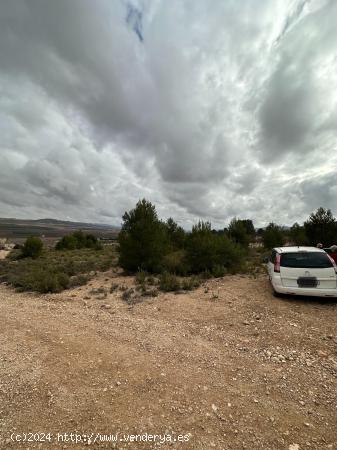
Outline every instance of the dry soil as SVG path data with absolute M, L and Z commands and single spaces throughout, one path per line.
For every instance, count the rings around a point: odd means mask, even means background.
M 337 449 L 337 360 L 336 301 L 288 298 L 274 299 L 265 277 L 234 276 L 208 281 L 194 292 L 180 294 L 162 294 L 154 298 L 143 298 L 140 303 L 129 305 L 122 300 L 123 289 L 134 285 L 134 279 L 112 272 L 99 275 L 87 286 L 52 295 L 19 294 L 4 285 L 0 286 L 0 449 L 91 449 L 102 448 L 135 449 L 170 448 L 189 449 Z M 141 435 L 143 440 L 150 434 L 162 435 L 162 442 L 125 442 L 127 435 Z M 77 433 L 81 443 L 67 442 L 64 433 Z M 103 435 L 117 434 L 118 443 L 101 442 Z M 15 442 L 11 439 L 24 439 L 25 432 L 32 442 Z M 89 435 L 97 438 L 95 444 L 87 439 Z M 117 284 L 110 294 L 112 283 Z

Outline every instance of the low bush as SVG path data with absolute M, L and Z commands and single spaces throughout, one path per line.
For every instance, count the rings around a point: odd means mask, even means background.
M 48 292 L 59 292 L 70 287 L 81 285 L 87 282 L 89 273 L 95 271 L 104 271 L 109 269 L 112 265 L 114 256 L 111 249 L 104 249 L 98 252 L 90 249 L 70 251 L 45 251 L 38 259 L 28 258 L 23 258 L 19 259 L 9 258 L 0 262 L 0 281 L 6 282 L 20 290 L 27 291 L 35 291 L 43 293 Z
M 176 250 L 176 251 L 169 253 L 163 257 L 163 267 L 165 271 L 183 276 L 186 276 L 189 272 L 189 267 L 186 258 L 186 254 L 185 250 Z
M 184 290 L 188 291 L 193 290 L 197 288 L 201 285 L 201 281 L 199 277 L 193 276 L 192 277 L 186 278 L 182 280 L 181 287 Z
M 192 272 L 197 273 L 208 271 L 212 273 L 213 269 L 219 271 L 220 266 L 233 271 L 240 265 L 244 252 L 240 247 L 232 242 L 229 238 L 224 235 L 212 233 L 210 223 L 199 222 L 198 225 L 194 226 L 190 235 L 188 236 L 186 246 L 187 255 L 187 260 Z
M 136 275 L 136 283 L 140 285 L 145 285 L 147 277 L 147 272 L 143 271 L 138 271 Z
M 159 286 L 160 290 L 164 291 L 165 292 L 178 291 L 181 289 L 181 285 L 179 280 L 177 276 L 173 274 L 167 273 L 169 272 L 164 272 L 160 277 L 160 281 Z
M 91 249 L 101 249 L 102 247 L 95 236 L 91 234 L 86 234 L 81 231 L 75 231 L 74 233 L 65 236 L 56 244 L 55 249 L 58 250 L 71 250 L 88 248 Z
M 281 227 L 273 223 L 270 223 L 266 228 L 263 233 L 263 243 L 265 248 L 267 249 L 271 249 L 274 247 L 282 246 L 284 243 L 285 239 L 284 234 L 282 231 Z
M 123 225 L 118 237 L 119 249 L 119 263 L 122 268 L 127 271 L 134 272 L 138 270 L 144 270 L 150 272 L 160 272 L 162 269 L 162 261 L 163 257 L 167 252 L 169 242 L 165 226 L 158 218 L 154 205 L 144 199 L 139 201 L 134 209 L 124 214 L 123 219 Z
M 42 254 L 43 247 L 43 243 L 40 238 L 33 236 L 28 238 L 27 239 L 22 248 L 22 255 L 24 258 L 29 257 L 36 259 L 37 258 Z
M 120 286 L 116 283 L 112 283 L 111 287 L 110 288 L 110 293 L 112 293 L 116 291 L 119 287 Z
M 218 264 L 213 267 L 211 272 L 214 277 L 216 278 L 220 278 L 225 276 L 227 272 L 227 269 L 223 266 Z
M 88 282 L 89 278 L 88 276 L 83 274 L 79 274 L 79 275 L 72 276 L 70 279 L 69 286 L 70 288 L 84 285 Z
M 122 228 L 118 238 L 119 246 L 119 263 L 123 269 L 132 273 L 146 271 L 150 273 L 163 273 L 163 280 L 167 279 L 167 273 L 182 276 L 204 272 L 208 272 L 213 276 L 222 276 L 227 272 L 234 272 L 239 268 L 248 246 L 248 234 L 246 230 L 245 221 L 237 221 L 231 225 L 231 234 L 236 236 L 237 245 L 224 233 L 214 233 L 211 228 L 211 224 L 207 222 L 200 222 L 192 228 L 192 232 L 187 233 L 170 218 L 166 223 L 159 219 L 154 205 L 144 199 L 138 202 L 135 208 L 124 214 Z M 145 284 L 144 278 L 140 284 Z

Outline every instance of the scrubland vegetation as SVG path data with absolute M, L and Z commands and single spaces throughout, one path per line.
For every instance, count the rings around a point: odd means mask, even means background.
M 43 293 L 50 292 L 58 292 L 71 287 L 81 285 L 86 283 L 93 272 L 107 270 L 116 262 L 116 258 L 113 254 L 111 248 L 105 248 L 100 250 L 84 249 L 76 249 L 71 251 L 49 250 L 44 250 L 41 255 L 37 258 L 26 257 L 22 259 L 20 250 L 16 250 L 11 253 L 9 258 L 0 262 L 0 281 L 4 281 L 21 290 L 26 291 L 35 291 Z
M 135 208 L 124 214 L 122 227 L 118 237 L 118 247 L 103 247 L 94 235 L 77 231 L 60 239 L 54 249 L 46 249 L 38 237 L 29 237 L 22 248 L 13 250 L 6 260 L 0 261 L 0 281 L 6 282 L 19 289 L 44 293 L 49 292 L 59 292 L 65 289 L 86 283 L 92 274 L 97 271 L 106 271 L 114 265 L 119 265 L 127 274 L 136 274 L 137 290 L 144 296 L 149 295 L 154 296 L 158 289 L 165 291 L 191 290 L 199 286 L 204 279 L 235 273 L 248 273 L 254 276 L 262 270 L 262 256 L 271 248 L 285 244 L 304 245 L 315 245 L 319 242 L 326 246 L 335 244 L 337 240 L 337 223 L 330 210 L 320 208 L 301 225 L 295 223 L 289 230 L 271 222 L 265 229 L 255 230 L 251 220 L 234 218 L 229 224 L 228 228 L 213 230 L 210 222 L 199 221 L 188 233 L 171 218 L 166 221 L 161 220 L 158 216 L 154 205 L 144 199 L 137 203 Z M 263 247 L 253 248 L 248 245 L 254 241 L 263 242 Z M 125 297 L 131 294 L 126 292 Z

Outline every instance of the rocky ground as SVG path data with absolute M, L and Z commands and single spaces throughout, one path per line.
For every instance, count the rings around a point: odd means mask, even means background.
M 275 299 L 265 277 L 234 276 L 208 281 L 195 291 L 182 294 L 161 294 L 156 297 L 136 297 L 139 303 L 132 302 L 124 292 L 134 285 L 134 279 L 109 272 L 97 276 L 89 285 L 59 294 L 41 296 L 14 292 L 6 286 L 0 286 L 0 449 L 112 448 L 125 449 L 179 448 L 184 449 L 337 449 L 337 331 L 336 327 L 337 301 L 287 298 Z M 164 434 L 167 442 L 125 442 L 124 434 Z M 100 442 L 102 435 L 115 434 L 122 440 L 117 443 Z M 67 442 L 63 433 L 77 433 L 81 442 Z M 23 432 L 31 442 L 13 442 L 12 438 L 24 439 Z M 98 437 L 94 445 L 87 436 Z

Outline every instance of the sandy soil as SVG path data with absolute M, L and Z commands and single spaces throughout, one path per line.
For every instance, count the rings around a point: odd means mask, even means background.
M 0 260 L 3 259 L 5 259 L 9 252 L 10 251 L 4 250 L 0 250 Z
M 87 448 L 184 449 L 337 449 L 337 336 L 336 325 L 337 303 L 333 301 L 273 298 L 268 283 L 264 277 L 256 279 L 236 276 L 210 281 L 194 292 L 179 295 L 163 294 L 132 306 L 122 301 L 120 288 L 110 293 L 111 284 L 131 286 L 134 280 L 111 273 L 100 274 L 90 285 L 60 294 L 43 296 L 16 293 L 4 285 L 0 287 L 0 449 L 83 449 Z M 123 442 L 113 443 L 99 442 L 87 444 L 88 435 L 117 434 L 121 440 L 124 434 L 160 434 L 167 439 L 187 439 L 184 443 Z M 81 434 L 82 443 L 65 442 L 65 437 L 56 433 Z M 41 442 L 12 442 L 10 435 L 14 432 L 13 438 L 24 438 L 23 433 L 41 433 L 27 438 Z M 107 288 L 108 293 L 93 291 L 97 287 Z

